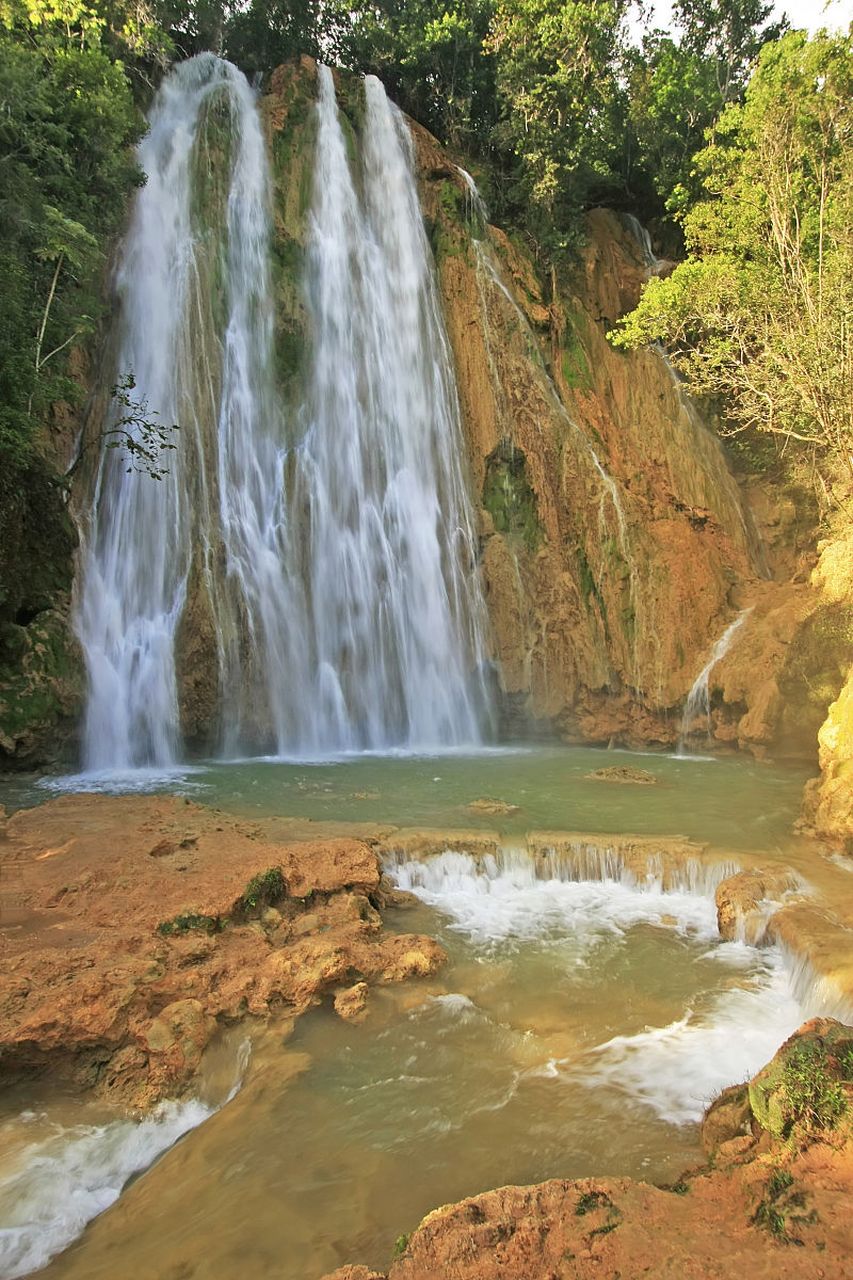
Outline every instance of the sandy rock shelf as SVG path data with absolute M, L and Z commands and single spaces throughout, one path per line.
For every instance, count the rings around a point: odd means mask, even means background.
M 376 904 L 382 902 L 378 856 L 365 840 L 342 836 L 282 843 L 259 823 L 243 822 L 173 797 L 64 797 L 10 818 L 0 848 L 5 896 L 0 942 L 0 1077 L 7 1081 L 42 1068 L 129 1106 L 144 1107 L 187 1088 L 217 1030 L 245 1018 L 291 1017 L 360 983 L 394 982 L 434 972 L 444 960 L 443 950 L 429 937 L 384 934 Z

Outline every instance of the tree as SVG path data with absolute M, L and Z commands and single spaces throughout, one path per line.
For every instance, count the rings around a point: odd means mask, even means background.
M 645 38 L 642 55 L 635 59 L 629 72 L 628 89 L 628 118 L 636 143 L 636 166 L 648 175 L 651 185 L 670 214 L 679 214 L 700 194 L 694 174 L 693 157 L 703 145 L 706 131 L 713 123 L 723 106 L 714 63 L 678 45 L 669 37 L 657 32 Z
M 477 152 L 487 149 L 496 115 L 493 56 L 485 48 L 493 10 L 493 0 L 382 0 L 350 11 L 351 25 L 341 27 L 337 54 L 347 66 L 377 74 L 401 106 L 448 144 Z
M 787 27 L 787 21 L 769 22 L 774 6 L 767 0 L 675 0 L 673 7 L 673 21 L 680 34 L 680 46 L 686 54 L 712 64 L 721 102 L 728 103 L 740 95 L 761 49 L 765 43 L 778 39 Z
M 823 457 L 843 462 L 853 480 L 853 76 L 853 34 L 808 36 L 794 31 L 764 48 L 741 105 L 730 105 L 719 120 L 712 141 L 696 159 L 706 194 L 683 221 L 689 255 L 668 280 L 651 280 L 634 312 L 624 320 L 612 340 L 623 347 L 658 341 L 667 342 L 692 391 L 717 398 L 733 431 L 760 431 L 816 448 Z
M 140 178 L 130 147 L 143 126 L 123 70 L 99 48 L 100 29 L 85 9 L 76 28 L 70 27 L 71 11 L 65 10 L 61 19 L 34 26 L 33 11 L 18 13 L 18 25 L 0 35 L 0 274 L 6 321 L 0 333 L 0 448 L 21 460 L 29 451 L 35 427 L 51 400 L 72 397 L 63 362 L 70 345 L 92 329 L 98 306 L 98 274 L 107 238 L 122 219 L 129 191 Z
M 572 227 L 591 193 L 613 184 L 613 165 L 624 120 L 625 104 L 618 76 L 628 0 L 497 0 L 490 44 L 497 56 L 497 88 L 501 114 L 495 133 L 498 145 L 515 158 L 513 181 L 516 209 L 525 209 L 539 240 L 557 252 L 566 247 Z

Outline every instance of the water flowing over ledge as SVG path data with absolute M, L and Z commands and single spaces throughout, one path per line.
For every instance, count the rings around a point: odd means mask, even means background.
M 180 652 L 189 644 L 203 647 L 210 731 L 227 757 L 248 749 L 295 757 L 367 749 L 431 749 L 479 744 L 491 721 L 484 608 L 478 574 L 472 511 L 466 488 L 455 381 L 414 179 L 411 142 L 404 119 L 375 78 L 366 78 L 364 127 L 357 162 L 350 162 L 330 70 L 320 66 L 316 148 L 303 287 L 311 340 L 302 407 L 286 414 L 277 394 L 270 262 L 271 204 L 268 156 L 253 93 L 238 69 L 206 53 L 177 66 L 160 87 L 138 156 L 148 180 L 137 199 L 115 282 L 121 303 L 116 374 L 132 374 L 149 410 L 180 429 L 169 472 L 160 482 L 128 470 L 116 451 L 103 450 L 93 487 L 92 513 L 83 520 L 83 559 L 77 623 L 90 677 L 83 752 L 87 770 L 172 766 L 184 753 Z

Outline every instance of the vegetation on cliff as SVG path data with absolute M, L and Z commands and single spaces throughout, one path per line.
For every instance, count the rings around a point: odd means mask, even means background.
M 638 308 L 622 322 L 615 340 L 625 347 L 653 341 L 665 341 L 693 391 L 714 397 L 724 408 L 726 420 L 735 431 L 756 430 L 815 447 L 822 460 L 844 464 L 847 485 L 853 477 L 853 355 L 850 302 L 853 291 L 853 245 L 849 236 L 853 206 L 853 35 L 819 35 L 810 40 L 800 31 L 764 47 L 742 104 L 728 105 L 694 164 L 702 179 L 702 195 L 683 220 L 689 255 L 668 278 L 650 280 Z

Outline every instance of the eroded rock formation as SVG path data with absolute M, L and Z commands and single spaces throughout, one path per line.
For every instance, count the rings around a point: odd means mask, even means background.
M 434 972 L 445 957 L 440 945 L 425 936 L 384 935 L 374 903 L 383 901 L 377 854 L 362 840 L 348 837 L 280 842 L 261 824 L 244 823 L 177 798 L 71 796 L 13 815 L 2 843 L 2 871 L 6 890 L 0 985 L 0 1073 L 7 1080 L 38 1070 L 49 1071 L 118 1101 L 141 1107 L 180 1092 L 191 1081 L 217 1029 L 245 1018 L 293 1018 L 329 994 L 344 1017 L 359 1013 L 368 997 L 364 983 L 393 982 Z

